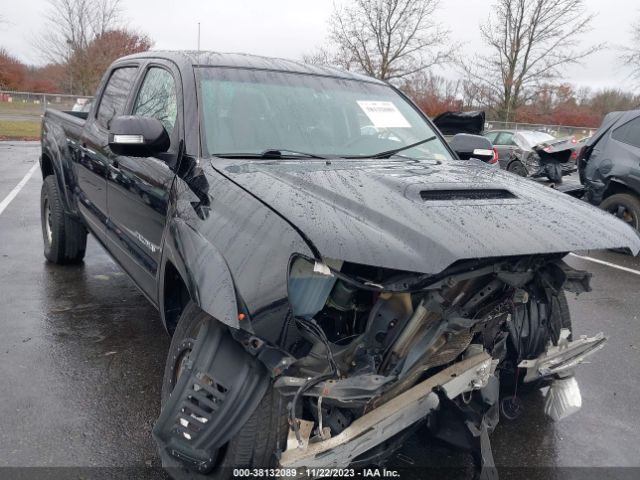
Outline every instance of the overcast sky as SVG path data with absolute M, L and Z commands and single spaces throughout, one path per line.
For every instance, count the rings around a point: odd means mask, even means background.
M 195 49 L 197 44 L 197 23 L 201 22 L 201 48 L 227 52 L 242 52 L 296 59 L 323 43 L 327 33 L 327 20 L 333 8 L 333 0 L 123 0 L 124 15 L 128 20 L 129 26 L 144 31 L 154 40 L 156 49 Z M 3 5 L 0 12 L 7 22 L 0 27 L 0 44 L 25 62 L 37 64 L 43 61 L 33 44 L 32 36 L 44 28 L 44 12 L 47 8 L 47 0 L 2 0 Z M 606 41 L 613 46 L 629 43 L 631 36 L 631 22 L 640 20 L 640 6 L 636 0 L 585 0 L 586 6 L 596 14 L 593 31 L 582 36 L 585 45 Z M 462 42 L 464 52 L 471 53 L 480 49 L 479 24 L 488 18 L 493 0 L 442 0 L 438 20 L 451 31 L 452 40 Z M 577 84 L 598 88 L 609 87 L 632 88 L 628 70 L 619 64 L 615 50 L 607 50 L 590 58 L 584 66 L 570 67 L 567 71 L 567 79 Z M 452 77 L 454 72 L 444 70 L 433 72 Z

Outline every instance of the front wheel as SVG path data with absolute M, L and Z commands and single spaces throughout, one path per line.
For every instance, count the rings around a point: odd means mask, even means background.
M 285 448 L 288 429 L 286 402 L 270 383 L 265 394 L 249 418 L 236 435 L 225 445 L 214 451 L 210 451 L 212 462 L 207 472 L 213 479 L 232 479 L 233 468 L 272 468 L 277 466 L 276 452 Z M 165 406 L 177 382 L 190 360 L 189 356 L 204 323 L 216 321 L 190 302 L 182 313 L 171 342 L 166 364 L 161 396 L 161 405 Z M 163 465 L 173 477 L 177 469 L 185 470 L 181 464 L 172 460 L 170 465 L 163 461 Z
M 41 190 L 41 221 L 44 246 L 44 255 L 50 262 L 58 264 L 71 264 L 81 262 L 84 258 L 86 247 L 87 232 L 83 225 L 66 213 L 63 206 L 55 177 L 52 175 L 45 178 Z
M 513 314 L 512 323 L 516 328 L 511 332 L 518 334 L 528 330 L 527 335 L 522 339 L 512 336 L 508 355 L 503 368 L 503 372 L 500 377 L 502 393 L 508 397 L 520 392 L 525 393 L 535 391 L 549 383 L 549 378 L 542 378 L 529 383 L 524 382 L 526 371 L 516 368 L 520 361 L 524 359 L 533 359 L 544 353 L 549 343 L 557 346 L 562 328 L 572 331 L 569 340 L 573 339 L 572 322 L 569 307 L 565 292 L 561 291 L 557 296 L 552 296 L 549 300 L 552 313 L 548 320 L 540 314 L 540 310 L 534 305 L 527 306 L 525 315 Z

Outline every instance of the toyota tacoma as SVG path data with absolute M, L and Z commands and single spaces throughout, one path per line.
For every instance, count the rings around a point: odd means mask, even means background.
M 426 425 L 430 434 L 471 452 L 481 475 L 493 469 L 489 438 L 500 417 L 515 418 L 519 410 L 518 395 L 529 387 L 548 386 L 546 412 L 557 420 L 578 409 L 581 401 L 573 370 L 583 359 L 603 346 L 606 336 L 573 336 L 565 292 L 589 292 L 590 274 L 570 267 L 562 258 L 576 250 L 624 248 L 637 255 L 640 245 L 638 233 L 606 212 L 483 163 L 494 156 L 488 140 L 463 133 L 447 144 L 429 119 L 396 88 L 378 80 L 334 69 L 246 55 L 199 52 L 149 52 L 118 59 L 105 73 L 89 112 L 46 111 L 43 119 L 41 168 L 43 177 L 41 205 L 44 254 L 51 263 L 64 264 L 82 262 L 89 231 L 158 310 L 171 339 L 160 400 L 162 409 L 152 433 L 163 463 L 174 477 L 229 477 L 233 467 L 276 467 L 287 476 L 293 469 L 348 468 L 383 463 L 418 425 Z M 325 470 L 305 470 L 311 477 Z

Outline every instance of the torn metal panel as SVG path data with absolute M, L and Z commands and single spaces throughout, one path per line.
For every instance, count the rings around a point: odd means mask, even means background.
M 581 336 L 578 340 L 570 341 L 568 340 L 571 333 L 569 329 L 563 329 L 560 333 L 560 339 L 557 346 L 549 346 L 546 352 L 537 358 L 532 360 L 524 360 L 517 366 L 526 370 L 525 382 L 531 382 L 541 377 L 564 374 L 570 371 L 585 360 L 589 356 L 604 347 L 607 339 L 602 332 L 592 337 Z
M 485 352 L 462 361 L 444 370 L 356 420 L 338 435 L 323 441 L 309 444 L 307 448 L 288 448 L 281 456 L 280 463 L 281 467 L 333 467 L 338 468 L 347 467 L 353 459 L 425 417 L 431 411 L 435 410 L 439 404 L 438 396 L 432 390 L 440 385 L 451 399 L 465 392 L 481 388 L 487 384 L 492 368 L 491 357 Z

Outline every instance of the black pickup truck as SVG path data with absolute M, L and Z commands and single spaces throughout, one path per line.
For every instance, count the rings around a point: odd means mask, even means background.
M 513 419 L 518 410 L 514 394 L 518 384 L 551 384 L 549 413 L 558 419 L 577 407 L 573 367 L 605 342 L 603 335 L 570 340 L 571 321 L 564 292 L 588 292 L 590 274 L 569 268 L 562 258 L 573 250 L 626 248 L 636 255 L 640 247 L 640 236 L 623 222 L 589 205 L 487 165 L 473 158 L 489 155 L 486 139 L 462 135 L 448 145 L 432 123 L 399 91 L 385 83 L 359 75 L 287 61 L 234 54 L 154 52 L 121 58 L 108 69 L 87 115 L 45 111 L 42 129 L 42 222 L 45 258 L 57 264 L 81 262 L 89 231 L 160 311 L 161 320 L 172 338 L 162 390 L 162 411 L 152 433 L 164 465 L 175 476 L 232 477 L 234 467 L 279 467 L 278 475 L 291 476 L 294 468 L 353 468 L 370 463 L 381 464 L 427 416 L 431 435 L 472 451 L 479 470 L 493 467 L 488 437 L 502 413 Z M 306 470 L 306 476 L 319 476 L 323 470 Z

